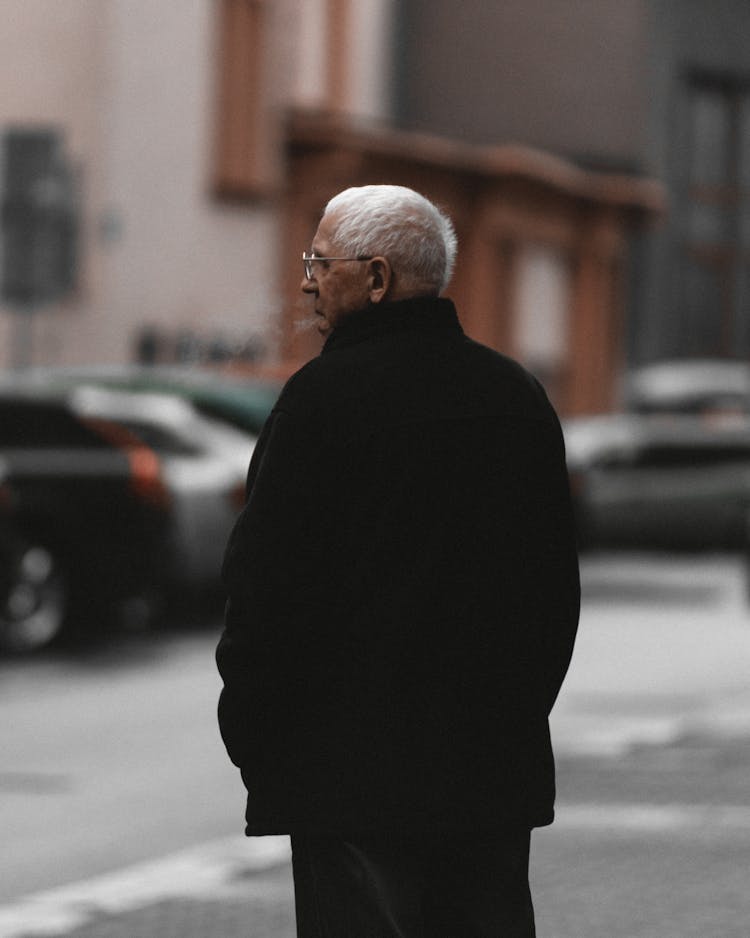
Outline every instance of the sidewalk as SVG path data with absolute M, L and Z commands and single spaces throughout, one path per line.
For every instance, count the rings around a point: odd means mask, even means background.
M 669 745 L 674 740 L 697 733 L 728 737 L 745 733 L 750 725 L 750 691 L 747 676 L 750 671 L 750 613 L 744 569 L 740 558 L 691 558 L 620 556 L 615 563 L 606 555 L 587 557 L 582 563 L 583 605 L 578 636 L 571 666 L 551 717 L 552 736 L 557 755 L 620 755 L 639 744 Z
M 750 847 L 750 806 L 623 803 L 560 804 L 556 825 L 533 833 L 531 879 L 539 938 L 745 938 L 750 917 L 750 895 L 747 890 L 747 858 Z M 226 844 L 227 862 L 217 862 L 212 874 L 207 863 L 204 878 L 179 875 L 179 863 L 168 861 L 168 869 L 155 879 L 172 879 L 167 890 L 164 882 L 155 884 L 162 897 L 134 904 L 123 895 L 107 907 L 99 902 L 106 891 L 92 883 L 67 910 L 77 916 L 78 924 L 39 916 L 22 928 L 4 928 L 0 908 L 0 938 L 37 938 L 60 934 L 73 938 L 295 938 L 291 866 L 282 860 L 267 868 L 237 861 L 237 848 Z
M 530 876 L 540 938 L 748 938 L 750 895 L 747 889 L 747 860 L 750 850 L 750 735 L 731 738 L 695 735 L 666 746 L 638 746 L 617 757 L 563 755 L 558 766 L 559 798 L 555 825 L 533 833 Z M 34 896 L 0 909 L 0 938 L 38 938 L 55 935 L 71 938 L 295 938 L 293 891 L 287 839 L 230 837 L 161 859 Z

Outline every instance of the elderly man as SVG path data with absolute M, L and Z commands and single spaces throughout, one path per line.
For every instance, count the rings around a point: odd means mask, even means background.
M 553 821 L 554 769 L 547 720 L 570 660 L 578 620 L 579 584 L 562 440 L 557 418 L 540 385 L 515 362 L 465 336 L 451 300 L 439 296 L 450 278 L 457 243 L 450 220 L 420 194 L 397 186 L 366 186 L 341 192 L 328 204 L 304 263 L 302 290 L 312 298 L 325 341 L 322 353 L 290 378 L 265 426 L 250 465 L 246 504 L 228 544 L 223 574 L 229 599 L 217 660 L 224 683 L 219 712 L 222 736 L 247 788 L 247 835 L 291 834 L 298 935 L 307 938 L 485 938 L 535 935 L 528 879 L 530 830 Z

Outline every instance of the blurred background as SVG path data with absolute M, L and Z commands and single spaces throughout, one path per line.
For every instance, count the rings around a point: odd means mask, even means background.
M 538 835 L 533 867 L 541 936 L 744 936 L 750 911 L 740 880 L 750 850 L 750 612 L 746 582 L 750 549 L 750 5 L 741 0 L 249 0 L 0 0 L 0 699 L 7 714 L 0 753 L 3 831 L 0 935 L 105 934 L 101 916 L 123 935 L 188 934 L 293 934 L 285 844 L 263 848 L 241 842 L 242 785 L 224 756 L 213 716 L 219 685 L 211 660 L 221 621 L 220 561 L 226 538 L 244 496 L 244 476 L 256 438 L 285 378 L 320 349 L 300 285 L 301 261 L 327 200 L 345 186 L 381 182 L 411 185 L 448 209 L 459 235 L 459 261 L 449 293 L 469 335 L 522 361 L 541 379 L 563 420 L 582 557 L 584 608 L 577 654 L 553 720 L 560 764 L 559 825 Z M 162 893 L 131 886 L 157 877 Z

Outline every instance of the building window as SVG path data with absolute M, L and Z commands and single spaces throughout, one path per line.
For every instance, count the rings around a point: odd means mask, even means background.
M 267 11 L 265 0 L 219 0 L 218 81 L 218 118 L 215 175 L 215 187 L 218 195 L 229 197 L 246 197 L 260 194 L 270 182 L 269 159 L 270 134 L 268 130 L 264 83 L 264 52 L 267 36 Z
M 750 79 L 734 76 L 694 73 L 688 77 L 688 146 L 682 160 L 684 185 L 682 195 L 682 257 L 679 293 L 687 351 L 693 354 L 744 355 L 750 353 L 750 326 L 746 312 L 750 307 Z
M 342 112 L 348 109 L 352 95 L 352 52 L 347 38 L 352 30 L 352 0 L 298 0 L 284 4 L 271 0 L 216 0 L 218 22 L 217 61 L 218 78 L 216 142 L 214 164 L 215 192 L 228 199 L 244 199 L 277 191 L 283 176 L 282 140 L 284 110 L 294 104 L 309 109 Z M 358 61 L 360 72 L 373 65 L 368 57 L 364 63 Z M 289 18 L 295 10 L 294 28 L 290 30 Z M 374 46 L 370 36 L 368 51 Z
M 560 400 L 566 379 L 566 366 L 570 357 L 571 273 L 570 263 L 561 250 L 541 244 L 527 243 L 519 251 L 517 263 L 512 343 L 513 352 L 542 382 L 553 399 Z

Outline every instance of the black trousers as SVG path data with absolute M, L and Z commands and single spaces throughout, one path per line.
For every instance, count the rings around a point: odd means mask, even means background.
M 413 836 L 364 836 L 346 840 L 325 836 L 291 836 L 298 938 L 535 938 L 534 916 L 528 881 L 530 830 L 510 830 L 497 835 L 437 834 Z

